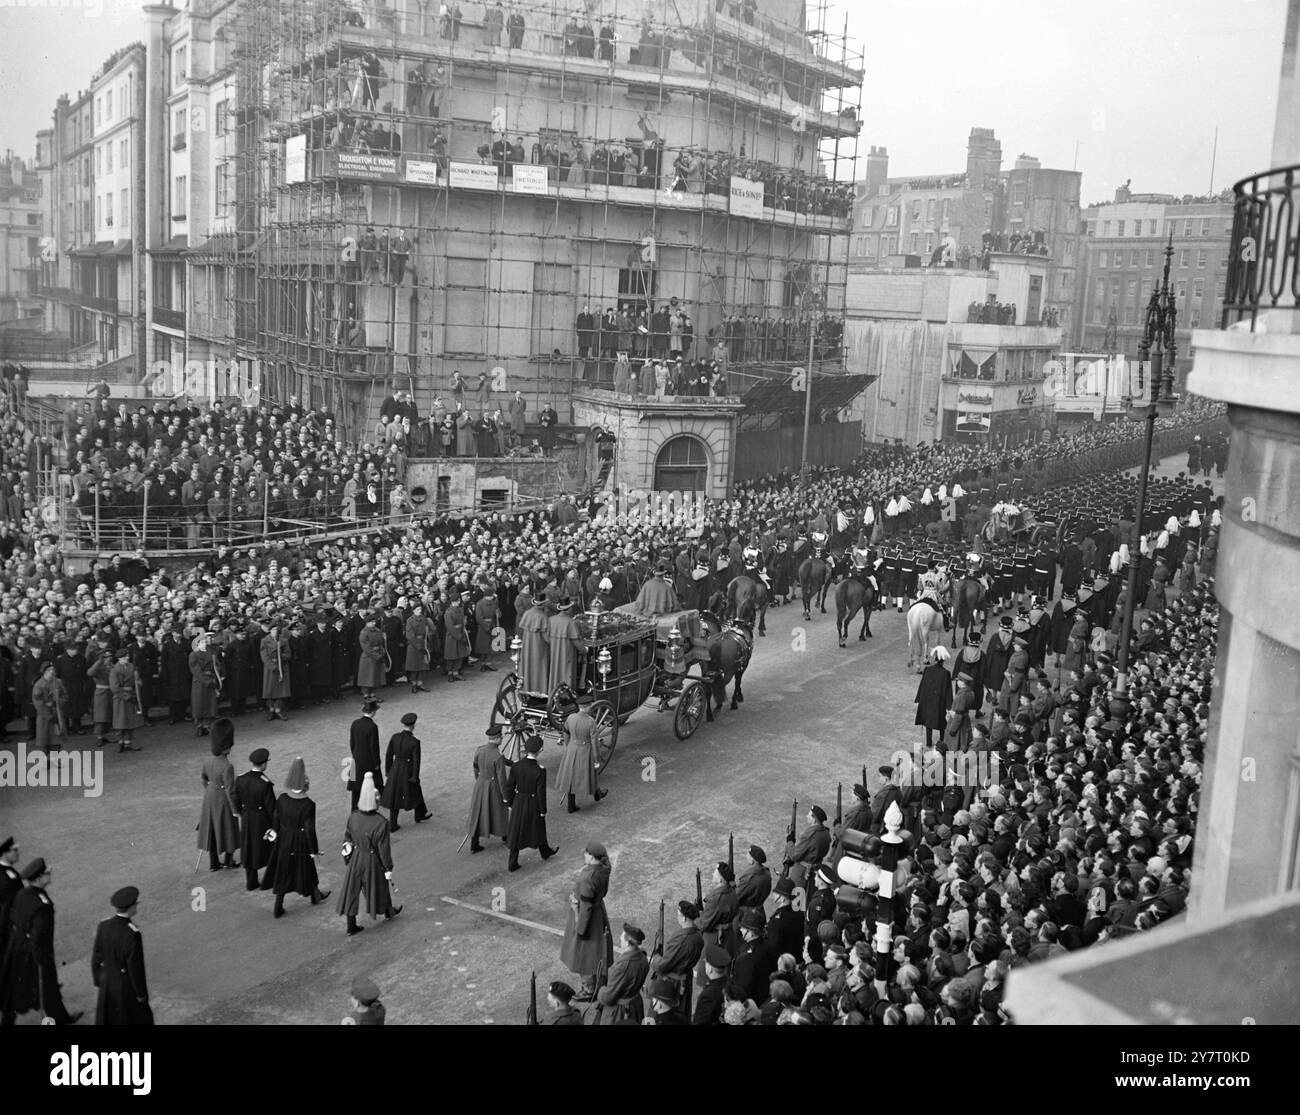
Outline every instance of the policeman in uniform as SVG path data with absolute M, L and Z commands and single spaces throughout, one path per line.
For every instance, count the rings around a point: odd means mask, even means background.
M 54 950 L 54 906 L 46 891 L 51 879 L 51 872 L 43 858 L 37 858 L 27 865 L 20 874 L 25 886 L 14 898 L 10 910 L 10 932 L 3 961 L 0 965 L 0 1026 L 13 1024 L 17 1014 L 37 1009 L 57 1025 L 74 1025 L 84 1012 L 68 1013 L 62 999 Z
M 152 1026 L 154 1022 L 147 985 L 142 937 L 132 918 L 138 912 L 139 892 L 133 885 L 116 890 L 110 900 L 115 912 L 113 916 L 101 921 L 96 932 L 91 961 L 92 979 L 98 990 L 95 1024 L 99 1026 Z
M 352 1011 L 343 1020 L 344 1025 L 380 1026 L 385 1024 L 386 1011 L 380 999 L 380 990 L 374 982 L 368 978 L 359 975 L 354 979 L 350 990 Z
M 3 959 L 9 934 L 11 909 L 14 898 L 21 892 L 23 885 L 20 873 L 15 866 L 19 856 L 19 848 L 14 838 L 10 835 L 0 845 L 0 963 Z

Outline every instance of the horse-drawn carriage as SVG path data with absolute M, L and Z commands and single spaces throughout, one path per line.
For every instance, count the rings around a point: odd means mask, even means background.
M 717 686 L 717 670 L 703 632 L 700 612 L 686 611 L 660 616 L 642 616 L 622 610 L 605 612 L 596 607 L 576 617 L 583 645 L 575 687 L 559 685 L 550 693 L 523 690 L 519 675 L 513 671 L 500 683 L 490 723 L 502 725 L 502 754 L 512 762 L 522 754 L 524 739 L 535 733 L 563 747 L 567 742 L 564 722 L 576 706 L 575 691 L 594 698 L 587 711 L 595 722 L 593 741 L 597 771 L 604 771 L 615 750 L 620 727 L 648 700 L 657 700 L 657 711 L 672 711 L 674 733 L 679 740 L 690 738 L 706 717 L 711 719 L 709 685 Z M 518 637 L 511 643 L 517 665 L 520 642 Z

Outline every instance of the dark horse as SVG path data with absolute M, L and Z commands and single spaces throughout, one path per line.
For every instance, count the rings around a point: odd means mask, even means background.
M 835 592 L 838 644 L 841 648 L 845 647 L 851 623 L 861 609 L 863 613 L 863 624 L 859 636 L 859 642 L 873 636 L 869 626 L 871 613 L 876 597 L 872 587 L 854 578 L 850 577 L 838 583 Z
M 986 590 L 984 582 L 977 578 L 967 575 L 955 581 L 952 599 L 955 615 L 952 633 L 952 647 L 957 647 L 957 630 L 962 629 L 963 638 L 968 638 L 978 616 L 981 623 L 981 636 L 987 631 L 988 612 L 986 601 Z
M 759 637 L 766 635 L 765 620 L 769 599 L 766 587 L 762 582 L 746 573 L 742 573 L 731 580 L 726 589 L 726 607 L 723 614 L 730 619 L 742 620 L 752 625 L 757 621 Z
M 725 624 L 712 611 L 701 611 L 699 617 L 705 633 L 708 651 L 710 656 L 712 695 L 716 711 L 721 711 L 726 695 L 726 685 L 734 679 L 735 683 L 730 708 L 734 712 L 743 701 L 742 679 L 752 654 L 754 636 L 752 624 L 744 619 L 735 619 Z
M 811 606 L 816 603 L 822 614 L 826 612 L 825 601 L 831 580 L 830 566 L 819 551 L 806 559 L 799 565 L 798 578 L 803 606 L 803 619 L 811 620 Z

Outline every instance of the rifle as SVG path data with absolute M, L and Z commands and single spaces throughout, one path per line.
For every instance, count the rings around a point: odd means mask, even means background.
M 797 808 L 797 798 L 792 803 L 791 819 L 786 832 L 786 841 L 787 845 L 794 845 L 796 838 Z M 792 865 L 788 861 L 782 865 L 781 878 L 785 878 L 789 876 Z
M 862 767 L 862 779 L 861 784 L 865 791 L 869 789 L 867 782 L 867 769 L 865 763 Z
M 140 716 L 144 718 L 145 712 L 142 700 L 140 685 L 139 672 L 133 669 L 133 676 L 134 688 L 136 699 L 137 711 Z
M 539 1025 L 537 1005 L 536 973 L 534 969 L 530 976 L 529 1003 L 526 1015 L 526 1025 L 534 1026 Z
M 728 845 L 728 856 L 727 861 L 733 875 L 733 877 L 735 872 L 734 861 L 734 834 L 729 834 Z
M 704 904 L 703 900 L 701 871 L 698 867 L 696 870 L 696 905 L 702 914 Z
M 658 926 L 650 955 L 663 955 L 665 940 L 665 902 L 662 898 L 659 905 L 658 920 Z
M 841 825 L 843 820 L 842 803 L 842 782 L 837 784 L 836 811 L 834 821 L 835 826 Z
M 594 1013 L 594 1024 L 599 1025 L 603 1014 L 604 1006 L 598 999 L 599 992 L 607 983 L 607 960 L 602 956 L 596 975 L 593 997 Z

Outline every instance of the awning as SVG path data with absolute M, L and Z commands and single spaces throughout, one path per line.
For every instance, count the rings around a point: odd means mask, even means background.
M 104 253 L 105 255 L 124 258 L 132 255 L 133 248 L 132 241 L 128 239 L 119 241 L 112 245 L 110 249 Z
M 85 247 L 77 248 L 68 254 L 83 258 L 103 256 L 112 252 L 115 247 L 114 242 L 100 242 Z
M 792 390 L 790 379 L 782 379 L 756 385 L 742 397 L 746 414 L 769 414 L 804 413 L 806 400 L 805 392 Z M 811 383 L 813 411 L 839 410 L 847 406 L 868 387 L 876 377 L 867 375 L 815 376 Z
M 148 249 L 150 255 L 166 255 L 179 254 L 185 251 L 188 245 L 188 238 L 185 234 L 171 237 L 165 244 Z
M 190 258 L 217 259 L 237 254 L 241 251 L 238 234 L 231 232 L 223 232 L 212 235 L 196 247 L 187 249 L 184 254 Z

